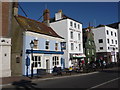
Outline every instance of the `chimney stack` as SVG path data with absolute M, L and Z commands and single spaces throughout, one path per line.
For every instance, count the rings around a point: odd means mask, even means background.
M 50 11 L 47 9 L 45 9 L 43 13 L 43 22 L 48 26 L 50 26 L 50 23 L 49 25 L 50 21 Z
M 62 10 L 59 10 L 55 15 L 55 19 L 56 21 L 62 19 Z
M 14 16 L 18 16 L 18 2 L 13 2 L 13 14 Z

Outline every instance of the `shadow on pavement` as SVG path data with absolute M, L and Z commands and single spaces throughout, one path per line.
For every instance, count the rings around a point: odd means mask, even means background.
M 36 90 L 38 88 L 34 87 L 38 84 L 33 83 L 29 80 L 19 80 L 21 81 L 16 81 L 11 84 L 14 86 L 15 90 L 22 90 L 20 89 L 25 90 Z M 2 88 L 2 90 L 3 90 L 3 89 Z
M 13 85 L 17 88 L 15 89 L 17 90 L 21 88 L 23 88 L 25 90 L 34 90 L 38 89 L 34 86 L 36 85 L 37 85 L 37 84 L 30 82 L 32 81 L 26 80 L 21 80 L 17 82 L 13 82 L 12 85 Z

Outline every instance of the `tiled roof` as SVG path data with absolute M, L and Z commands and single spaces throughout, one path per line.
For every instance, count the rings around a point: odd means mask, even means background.
M 62 38 L 62 37 L 57 34 L 51 27 L 49 27 L 43 23 L 41 22 L 39 22 L 35 20 L 30 19 L 26 17 L 18 15 L 18 16 L 15 17 L 22 28 L 23 28 L 28 31 L 34 32 L 47 35 L 55 37 Z
M 58 20 L 57 21 L 64 20 L 65 19 L 69 19 L 73 20 L 82 24 L 82 23 L 74 19 L 69 17 L 64 14 L 62 14 L 62 19 Z M 55 16 L 54 18 L 51 18 L 50 20 L 51 24 L 52 22 L 56 22 L 55 20 Z

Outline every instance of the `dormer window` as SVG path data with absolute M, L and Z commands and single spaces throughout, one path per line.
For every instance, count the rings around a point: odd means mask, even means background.
M 38 40 L 36 39 L 34 39 L 34 47 L 32 48 L 37 49 L 38 49 Z
M 55 50 L 58 50 L 58 43 L 55 43 Z

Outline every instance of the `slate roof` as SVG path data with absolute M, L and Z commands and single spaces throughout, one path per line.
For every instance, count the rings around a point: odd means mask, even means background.
M 15 17 L 17 21 L 24 30 L 25 28 L 25 30 L 38 33 L 51 36 L 60 38 L 64 39 L 56 33 L 51 27 L 49 27 L 43 23 L 41 22 L 35 21 L 37 20 L 30 19 L 26 17 L 18 15 L 18 16 Z
M 50 19 L 50 23 L 60 21 L 66 19 L 70 19 L 82 24 L 82 23 L 74 19 L 69 17 L 64 14 L 62 14 L 62 19 L 56 21 L 55 18 L 55 17 Z
M 108 24 L 107 26 L 117 29 L 118 29 L 118 25 L 120 22 L 115 22 L 117 23 Z

